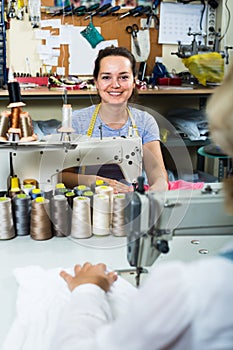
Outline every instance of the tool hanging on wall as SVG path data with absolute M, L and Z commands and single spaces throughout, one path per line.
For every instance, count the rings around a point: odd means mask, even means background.
M 146 14 L 151 11 L 151 6 L 145 6 L 145 7 L 138 11 L 134 13 L 133 12 L 133 17 L 142 16 L 140 15 Z
M 24 18 L 25 8 L 25 4 L 24 0 L 18 0 L 17 3 L 17 7 L 16 18 L 19 20 L 23 20 Z
M 126 16 L 130 16 L 141 11 L 144 7 L 145 6 L 138 6 L 134 8 L 119 16 L 118 19 L 122 19 L 126 17 Z
M 88 8 L 87 8 L 86 12 L 87 14 L 91 14 L 92 12 L 96 10 L 100 7 L 100 3 L 97 3 L 92 5 Z
M 40 27 L 41 13 L 41 0 L 28 0 L 28 7 L 29 15 L 29 19 L 33 28 L 38 28 Z
M 87 9 L 86 6 L 83 5 L 81 6 L 74 8 L 71 10 L 63 13 L 64 16 L 69 16 L 78 14 L 82 13 L 83 14 L 85 13 Z
M 79 33 L 88 41 L 92 48 L 95 48 L 100 42 L 105 40 L 102 35 L 101 35 L 93 24 L 92 22 L 92 18 L 90 18 L 90 22 L 86 28 Z
M 90 14 L 88 16 L 84 17 L 84 20 L 86 20 L 93 17 L 94 16 L 101 13 L 106 10 L 110 8 L 111 7 L 111 3 L 108 3 L 104 5 L 100 7 L 99 7 L 94 11 Z
M 8 10 L 7 17 L 11 19 L 16 17 L 16 13 L 15 6 L 16 0 L 11 0 L 9 3 L 9 8 Z
M 73 5 L 70 5 L 66 6 L 63 8 L 56 11 L 51 14 L 51 16 L 56 16 L 70 14 L 70 13 L 72 14 L 75 8 Z
M 139 44 L 137 37 L 137 33 L 139 32 L 139 28 L 137 24 L 132 24 L 132 26 L 127 26 L 126 28 L 127 34 L 128 32 L 131 36 L 132 35 L 134 46 L 135 44 L 136 51 L 138 56 L 142 55 L 141 54 L 141 52 Z
M 100 13 L 100 17 L 102 17 L 112 14 L 117 11 L 122 7 L 118 5 L 116 6 L 115 6 L 104 12 L 102 12 Z
M 145 27 L 142 29 L 147 29 L 151 28 L 152 21 L 154 20 L 154 25 L 157 30 L 159 29 L 159 25 L 160 23 L 158 15 L 158 7 L 160 3 L 160 0 L 155 0 L 152 5 L 152 9 L 147 13 L 147 21 Z

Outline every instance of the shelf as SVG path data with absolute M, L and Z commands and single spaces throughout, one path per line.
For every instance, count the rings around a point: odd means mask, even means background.
M 138 96 L 152 96 L 169 95 L 190 96 L 203 97 L 207 97 L 213 93 L 213 89 L 209 88 L 196 88 L 192 89 L 163 89 L 155 90 L 157 89 L 138 90 Z M 37 87 L 39 88 L 21 89 L 21 94 L 24 100 L 40 99 L 55 99 L 64 96 L 65 89 L 49 89 L 46 87 Z M 90 96 L 97 96 L 97 93 L 95 89 L 91 90 L 92 89 L 84 89 L 80 90 L 68 90 L 66 95 L 70 98 L 82 98 L 84 99 Z M 8 100 L 8 90 L 0 90 L 0 100 Z

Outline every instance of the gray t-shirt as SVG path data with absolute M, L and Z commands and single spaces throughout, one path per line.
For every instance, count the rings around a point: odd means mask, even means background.
M 160 140 L 160 137 L 158 125 L 156 121 L 152 115 L 145 111 L 142 111 L 133 107 L 129 106 L 130 111 L 137 127 L 139 135 L 142 139 L 142 145 L 152 141 Z M 92 106 L 82 109 L 73 111 L 72 120 L 72 125 L 75 130 L 75 133 L 85 135 L 89 127 L 90 122 L 96 106 L 92 104 Z M 129 128 L 131 125 L 131 121 L 129 117 L 126 124 L 121 128 L 116 130 L 111 128 L 101 121 L 100 117 L 97 116 L 92 135 L 92 137 L 100 137 L 100 124 L 102 131 L 102 136 L 104 137 L 123 136 L 127 136 Z
M 142 139 L 142 145 L 152 141 L 160 140 L 159 128 L 157 123 L 153 116 L 146 111 L 142 111 L 133 107 L 129 106 L 130 111 L 137 128 L 139 135 Z M 96 106 L 92 104 L 92 106 L 82 109 L 73 111 L 72 120 L 72 125 L 75 131 L 75 133 L 79 134 L 86 135 L 90 124 L 90 122 Z M 92 133 L 92 137 L 100 137 L 102 132 L 102 137 L 127 136 L 130 128 L 132 124 L 130 117 L 122 128 L 116 130 L 111 128 L 101 121 L 100 117 L 98 115 Z M 96 166 L 89 166 L 85 167 L 85 174 L 95 174 L 101 176 L 118 180 L 124 182 L 124 178 L 122 173 L 118 165 L 114 164 L 104 164 L 100 167 Z M 76 172 L 79 173 L 81 170 L 81 168 L 76 168 Z M 101 125 L 101 131 L 99 130 Z

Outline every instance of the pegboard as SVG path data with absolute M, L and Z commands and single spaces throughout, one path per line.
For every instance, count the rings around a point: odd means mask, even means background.
M 126 17 L 121 19 L 118 18 L 118 15 L 110 15 L 103 17 L 93 16 L 92 21 L 95 27 L 101 27 L 101 33 L 105 40 L 111 40 L 118 39 L 118 46 L 123 46 L 131 50 L 131 36 L 126 31 L 126 26 L 131 25 L 135 23 L 140 27 L 141 20 L 142 16 L 135 17 L 131 16 Z M 154 65 L 155 61 L 155 57 L 162 56 L 162 45 L 158 44 L 158 30 L 155 28 L 145 29 L 149 30 L 150 40 L 150 53 L 146 62 L 147 62 L 146 75 L 151 75 Z M 86 26 L 89 24 L 89 20 L 84 20 L 84 16 L 52 16 L 42 12 L 41 17 L 42 20 L 57 19 L 61 20 L 62 25 Z M 65 75 L 68 76 L 69 72 L 69 45 L 61 45 L 60 51 L 61 53 L 58 59 L 58 66 L 61 66 L 65 68 Z M 52 67 L 52 73 L 56 72 L 56 67 Z M 137 63 L 138 69 L 140 64 L 141 63 Z M 52 29 L 48 27 L 43 29 Z M 82 54 L 81 49 L 79 54 Z M 124 12 L 127 10 L 121 11 Z M 53 33 L 54 35 L 54 28 Z

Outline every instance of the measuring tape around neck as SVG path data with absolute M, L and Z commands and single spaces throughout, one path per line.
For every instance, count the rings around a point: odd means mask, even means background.
M 97 105 L 92 116 L 87 133 L 88 134 L 86 135 L 91 137 L 93 132 L 96 120 L 97 117 L 101 106 L 101 103 Z M 127 111 L 130 119 L 131 121 L 132 127 L 137 136 L 139 136 L 138 130 L 134 120 L 131 112 L 127 106 Z

